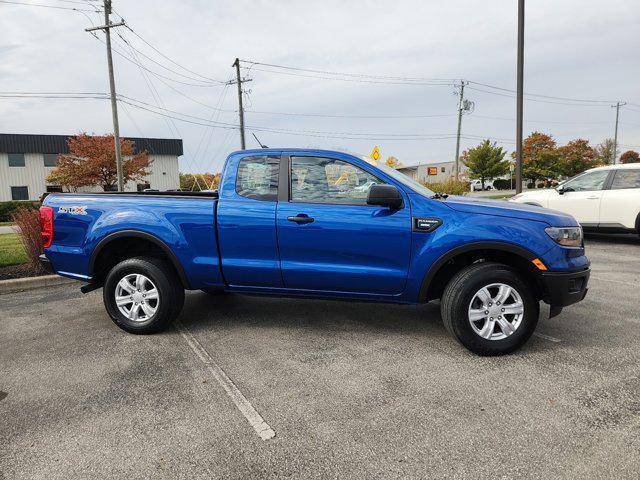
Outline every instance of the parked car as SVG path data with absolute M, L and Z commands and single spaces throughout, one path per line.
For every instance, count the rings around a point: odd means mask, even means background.
M 480 179 L 474 179 L 470 181 L 470 190 L 473 191 L 481 191 L 483 190 L 482 185 L 482 183 Z M 493 181 L 491 180 L 485 180 L 484 189 L 486 191 L 493 189 Z
M 233 152 L 225 163 L 219 192 L 50 193 L 40 211 L 45 252 L 42 258 L 58 274 L 84 281 L 83 293 L 102 287 L 105 309 L 119 327 L 134 334 L 162 330 L 179 315 L 185 299 L 185 290 L 349 299 L 365 301 L 417 304 L 439 299 L 445 327 L 469 350 L 484 355 L 512 352 L 526 342 L 537 325 L 540 300 L 551 304 L 551 316 L 585 297 L 590 272 L 579 225 L 570 215 L 525 205 L 436 194 L 383 163 L 339 152 L 303 149 L 264 149 Z M 355 187 L 371 182 L 367 192 Z
M 616 233 L 640 233 L 640 163 L 603 166 L 591 169 L 560 184 L 557 188 L 526 191 L 511 198 L 512 202 L 546 207 L 572 215 L 582 226 L 585 230 Z

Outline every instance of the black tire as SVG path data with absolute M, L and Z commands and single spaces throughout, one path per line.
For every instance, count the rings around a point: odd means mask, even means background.
M 539 302 L 531 288 L 517 271 L 506 265 L 492 262 L 482 262 L 467 267 L 456 274 L 447 285 L 441 298 L 441 314 L 445 327 L 461 344 L 474 353 L 485 356 L 507 354 L 519 348 L 526 343 L 535 330 L 539 315 Z M 514 289 L 520 296 L 524 309 L 522 320 L 513 333 L 503 339 L 490 339 L 484 338 L 474 331 L 469 320 L 469 308 L 474 297 L 482 288 L 495 283 L 502 283 Z M 500 336 L 501 328 L 496 322 L 496 334 Z
M 127 332 L 138 334 L 154 333 L 165 329 L 179 315 L 184 303 L 185 293 L 181 283 L 173 268 L 161 260 L 150 257 L 138 257 L 124 260 L 113 267 L 107 274 L 103 289 L 103 301 L 106 309 L 114 323 Z M 156 287 L 158 299 L 155 305 L 155 312 L 147 318 L 135 321 L 124 315 L 116 304 L 116 289 L 120 281 L 126 277 L 135 274 L 143 275 Z

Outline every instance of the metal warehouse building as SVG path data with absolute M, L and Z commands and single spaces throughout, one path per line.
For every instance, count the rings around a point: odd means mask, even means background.
M 443 162 L 424 164 L 420 164 L 412 166 L 402 166 L 396 169 L 414 180 L 423 183 L 427 182 L 429 183 L 440 182 L 448 180 L 454 175 L 454 162 Z M 459 162 L 459 173 L 463 176 L 467 174 L 468 168 L 461 162 Z
M 49 184 L 44 180 L 55 167 L 58 155 L 69 153 L 67 140 L 72 136 L 58 135 L 0 134 L 0 201 L 15 200 L 38 200 L 43 192 L 62 191 L 62 186 Z M 150 166 L 151 174 L 139 181 L 126 183 L 125 190 L 133 191 L 148 188 L 163 190 L 179 188 L 179 164 L 178 159 L 183 153 L 182 139 L 127 138 L 134 141 L 136 152 L 147 151 L 152 161 Z M 90 187 L 80 191 L 99 191 L 100 187 Z

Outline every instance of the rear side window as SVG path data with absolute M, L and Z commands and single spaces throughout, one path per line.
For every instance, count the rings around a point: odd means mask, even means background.
M 264 155 L 243 158 L 239 164 L 236 179 L 236 191 L 239 195 L 244 197 L 262 201 L 277 201 L 278 179 L 280 156 L 268 156 Z
M 636 189 L 640 188 L 640 169 L 638 170 L 617 170 L 610 189 Z

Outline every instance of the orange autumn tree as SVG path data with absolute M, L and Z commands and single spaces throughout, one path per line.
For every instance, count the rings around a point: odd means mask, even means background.
M 93 186 L 100 186 L 106 191 L 113 190 L 117 184 L 117 170 L 113 135 L 98 136 L 90 135 L 83 132 L 76 136 L 68 138 L 69 154 L 60 154 L 57 166 L 45 180 L 50 183 L 57 184 L 76 191 L 79 187 Z M 121 139 L 121 151 L 123 159 L 123 178 L 125 183 L 129 181 L 138 180 L 150 174 L 149 168 L 151 161 L 146 151 L 135 153 L 135 145 L 133 140 Z

